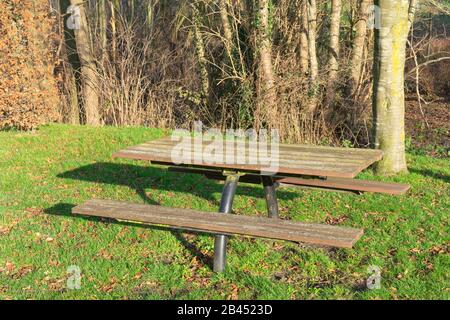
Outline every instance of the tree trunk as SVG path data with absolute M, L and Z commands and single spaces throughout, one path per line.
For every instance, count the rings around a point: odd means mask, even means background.
M 99 98 L 96 90 L 98 82 L 95 60 L 90 43 L 90 37 L 86 12 L 84 5 L 84 0 L 71 0 L 71 4 L 78 7 L 80 15 L 79 19 L 79 28 L 74 29 L 77 50 L 81 65 L 81 75 L 83 86 L 83 96 L 84 108 L 86 120 L 86 124 L 96 126 L 100 125 L 99 106 Z
M 231 52 L 230 48 L 232 47 L 233 39 L 233 37 L 228 14 L 228 0 L 220 0 L 219 7 L 220 5 L 220 13 L 223 31 L 224 35 L 224 39 L 226 40 L 226 46 L 229 50 Z
M 299 13 L 301 16 L 301 22 L 300 45 L 300 51 L 299 55 L 300 63 L 300 70 L 303 75 L 307 75 L 309 66 L 308 39 L 308 27 L 307 0 L 301 0 L 301 12 Z
M 228 12 L 228 0 L 220 0 L 219 5 L 220 15 L 223 33 L 223 40 L 224 46 L 226 53 L 224 56 L 224 63 L 223 61 L 224 66 L 223 70 L 225 75 L 227 73 L 226 70 L 228 67 L 227 63 L 230 63 L 234 73 L 238 73 L 239 72 L 234 65 L 233 48 L 233 35 L 232 30 L 230 24 Z
M 361 80 L 362 69 L 363 61 L 364 49 L 366 41 L 367 30 L 368 12 L 369 6 L 372 2 L 372 0 L 361 0 L 360 4 L 358 8 L 357 17 L 357 21 L 355 25 L 355 37 L 353 43 L 353 50 L 351 60 L 351 88 L 352 94 L 356 94 L 360 86 Z
M 53 3 L 55 9 L 59 14 L 59 23 L 58 27 L 62 43 L 60 52 L 63 81 L 63 88 L 66 98 L 67 108 L 61 112 L 64 123 L 76 124 L 80 124 L 80 112 L 79 107 L 78 86 L 76 73 L 79 68 L 79 62 L 78 57 L 76 54 L 76 45 L 74 41 L 74 36 L 73 31 L 68 28 L 66 23 L 67 19 L 66 12 L 70 4 L 70 0 L 54 0 Z
M 98 17 L 99 21 L 100 45 L 100 50 L 102 63 L 104 62 L 107 56 L 107 19 L 106 4 L 105 0 L 99 0 L 98 3 Z
M 313 114 L 317 107 L 318 75 L 318 63 L 316 49 L 317 18 L 317 7 L 316 0 L 308 0 L 308 37 L 309 59 L 309 65 L 310 73 L 309 71 L 310 81 L 310 90 L 311 98 L 309 104 L 309 113 Z
M 384 151 L 384 158 L 376 166 L 377 174 L 389 175 L 407 171 L 405 152 L 405 135 L 404 124 L 405 108 L 404 85 L 405 52 L 409 28 L 409 0 L 403 0 L 376 0 L 375 4 L 379 6 L 381 13 L 380 29 L 375 30 L 374 84 L 373 108 L 374 122 L 374 147 Z
M 341 11 L 342 7 L 341 0 L 332 0 L 332 8 L 330 28 L 330 39 L 328 67 L 329 73 L 328 86 L 328 90 L 334 90 L 334 82 L 335 82 L 339 67 L 339 63 L 338 61 L 340 49 L 340 43 L 339 39 L 340 31 L 340 25 Z
M 415 15 L 419 1 L 420 0 L 408 0 L 410 1 L 409 5 L 408 18 L 408 30 L 411 30 L 411 28 L 414 22 Z
M 209 80 L 209 76 L 207 68 L 207 61 L 205 52 L 205 48 L 202 34 L 200 28 L 200 14 L 198 10 L 197 6 L 194 2 L 191 6 L 192 8 L 193 25 L 194 31 L 194 37 L 197 61 L 199 67 L 201 84 L 201 96 L 202 104 L 207 104 L 209 96 L 210 85 Z
M 314 87 L 318 76 L 318 63 L 316 49 L 317 20 L 317 9 L 316 0 L 308 0 L 308 41 L 309 55 L 310 75 L 311 83 Z
M 133 22 L 135 15 L 135 0 L 128 0 L 127 7 L 128 11 L 128 15 L 129 21 Z
M 65 91 L 68 96 L 68 104 L 69 109 L 67 113 L 63 115 L 63 121 L 67 123 L 72 124 L 79 125 L 80 123 L 79 103 L 78 98 L 77 81 L 73 70 L 69 64 L 64 68 L 65 72 L 65 86 L 67 86 L 66 91 Z
M 112 62 L 115 63 L 117 55 L 116 53 L 117 47 L 117 38 L 116 40 L 117 34 L 116 15 L 116 11 L 119 7 L 119 3 L 118 3 L 114 1 L 109 1 L 110 7 L 110 17 L 111 37 L 111 54 Z
M 257 31 L 257 41 L 259 57 L 258 80 L 258 96 L 257 117 L 268 125 L 269 129 L 276 127 L 278 116 L 277 107 L 275 102 L 276 98 L 275 83 L 272 61 L 272 43 L 269 6 L 270 0 L 259 0 L 259 18 L 260 22 Z
M 148 28 L 148 32 L 151 37 L 153 36 L 153 33 L 155 21 L 155 5 L 154 0 L 147 0 L 147 13 L 146 21 Z

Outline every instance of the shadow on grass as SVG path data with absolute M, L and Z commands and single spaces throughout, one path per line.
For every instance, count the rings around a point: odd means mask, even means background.
M 164 168 L 149 166 L 147 167 L 129 164 L 109 163 L 96 163 L 65 172 L 58 175 L 59 179 L 60 178 L 92 182 L 105 184 L 126 186 L 136 191 L 139 196 L 148 204 L 158 205 L 158 203 L 150 199 L 145 192 L 146 189 L 153 189 L 177 192 L 187 192 L 193 195 L 214 203 L 219 207 L 219 201 L 212 195 L 222 192 L 223 185 L 218 182 L 209 180 L 201 175 L 195 174 L 187 174 L 171 172 Z M 237 194 L 252 197 L 264 197 L 262 188 L 245 184 L 238 187 Z M 277 195 L 278 199 L 291 200 L 299 196 L 293 192 L 278 190 Z
M 141 166 L 129 164 L 109 163 L 101 162 L 79 168 L 59 174 L 59 178 L 122 186 L 126 186 L 134 190 L 143 199 L 145 203 L 153 205 L 160 205 L 148 197 L 145 189 L 153 189 L 177 192 L 188 192 L 195 196 L 203 198 L 208 201 L 213 202 L 219 207 L 219 201 L 214 197 L 214 193 L 221 193 L 223 186 L 218 182 L 209 180 L 201 175 L 171 172 L 164 168 L 149 166 Z M 197 232 L 174 230 L 173 228 L 169 228 L 154 226 L 144 226 L 141 224 L 135 224 L 91 217 L 85 217 L 72 215 L 72 209 L 75 205 L 62 203 L 44 211 L 48 214 L 73 217 L 93 221 L 110 221 L 116 224 L 137 226 L 150 229 L 165 230 L 170 231 L 187 250 L 200 261 L 212 269 L 212 257 L 203 254 L 196 246 L 183 236 L 183 233 L 187 233 L 200 234 Z M 263 197 L 263 189 L 255 186 L 251 186 L 246 184 L 239 187 L 236 194 L 252 197 Z M 285 191 L 278 191 L 277 195 L 279 199 L 293 199 L 298 196 L 293 192 Z
M 177 229 L 161 226 L 144 225 L 142 224 L 123 221 L 119 221 L 112 219 L 105 218 L 76 215 L 72 213 L 72 209 L 77 205 L 65 203 L 60 203 L 52 207 L 45 209 L 44 213 L 51 215 L 68 217 L 89 221 L 97 222 L 101 221 L 103 222 L 125 226 L 137 227 L 145 229 L 158 230 L 171 232 L 178 241 L 189 251 L 191 255 L 196 257 L 200 262 L 212 269 L 213 265 L 213 260 L 211 256 L 206 255 L 197 248 L 193 243 L 189 242 L 183 234 L 189 234 L 198 235 L 205 234 L 210 235 L 212 234 L 190 231 L 192 230 Z
M 412 173 L 414 173 L 425 176 L 435 179 L 441 180 L 447 183 L 450 183 L 450 176 L 443 174 L 442 173 L 427 169 L 417 169 L 411 168 L 408 170 Z

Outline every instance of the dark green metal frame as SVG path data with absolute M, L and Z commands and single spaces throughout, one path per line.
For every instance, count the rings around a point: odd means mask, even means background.
M 235 172 L 228 172 L 224 171 L 223 174 L 226 178 L 222 194 L 219 212 L 225 214 L 232 214 L 232 207 L 237 188 L 240 178 L 245 175 Z M 261 176 L 261 181 L 264 187 L 265 194 L 269 217 L 274 218 L 278 218 L 278 204 L 276 196 L 276 185 L 271 176 Z M 226 266 L 226 253 L 227 241 L 228 239 L 226 235 L 215 235 L 214 254 L 214 264 L 213 268 L 215 272 L 223 272 Z

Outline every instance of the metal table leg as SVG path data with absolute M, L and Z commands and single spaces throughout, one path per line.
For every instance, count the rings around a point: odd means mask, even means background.
M 232 212 L 232 206 L 237 187 L 239 180 L 239 174 L 234 173 L 232 174 L 226 174 L 227 176 L 222 194 L 221 202 L 219 211 L 220 213 L 229 214 Z M 223 235 L 215 235 L 214 254 L 214 268 L 213 268 L 215 272 L 223 272 L 225 268 L 226 262 L 226 256 L 227 236 Z
M 265 195 L 268 211 L 269 217 L 272 218 L 278 218 L 279 216 L 278 204 L 276 194 L 276 187 L 272 177 L 270 176 L 261 176 L 262 182 L 264 187 Z

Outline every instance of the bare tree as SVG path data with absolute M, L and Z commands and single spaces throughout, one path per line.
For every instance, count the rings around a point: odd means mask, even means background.
M 221 19 L 224 37 L 226 41 L 227 50 L 231 53 L 231 48 L 233 41 L 233 35 L 232 30 L 230 24 L 228 13 L 228 4 L 229 6 L 228 0 L 220 0 L 219 4 L 220 12 Z
M 52 0 L 84 4 L 83 10 L 88 10 L 89 26 L 85 20 L 71 47 L 77 62 L 63 73 L 65 99 L 79 105 L 79 118 L 89 123 L 128 124 L 159 123 L 161 117 L 150 110 L 168 110 L 166 123 L 186 123 L 196 118 L 218 127 L 234 126 L 244 128 L 279 128 L 282 139 L 301 142 L 318 142 L 325 136 L 335 143 L 344 139 L 366 144 L 367 139 L 365 103 L 372 90 L 370 86 L 372 67 L 368 63 L 372 58 L 373 32 L 367 29 L 370 0 L 276 0 L 221 0 L 171 1 L 149 0 L 136 1 L 126 0 Z M 424 93 L 434 92 L 420 76 L 426 66 L 449 58 L 438 53 L 427 57 L 425 34 L 418 30 L 411 39 L 412 45 L 408 76 L 415 74 L 416 86 Z M 76 108 L 70 110 L 65 104 L 66 122 L 78 118 Z M 420 9 L 421 16 L 437 10 L 428 0 L 422 0 L 428 4 Z M 414 1 L 410 1 L 409 25 L 414 15 Z M 62 59 L 65 53 L 60 49 L 59 55 Z M 111 83 L 118 83 L 120 87 L 114 87 Z M 75 38 L 71 30 L 70 40 Z
M 300 69 L 301 73 L 305 75 L 308 74 L 309 62 L 308 36 L 308 15 L 307 11 L 308 9 L 307 0 L 302 0 L 300 6 L 300 11 L 299 13 L 301 17 L 301 27 L 299 52 L 300 62 Z
M 377 164 L 376 169 L 378 174 L 389 175 L 407 171 L 405 151 L 405 131 L 404 127 L 405 117 L 404 75 L 406 47 L 410 24 L 410 0 L 399 0 L 394 2 L 390 0 L 376 0 L 375 4 L 379 6 L 381 13 L 380 28 L 375 31 L 374 83 L 373 109 L 374 121 L 374 147 L 384 150 L 384 159 Z
M 191 3 L 192 12 L 192 16 L 194 33 L 194 37 L 196 53 L 197 63 L 199 68 L 201 81 L 201 96 L 202 104 L 206 105 L 209 95 L 210 87 L 209 76 L 207 66 L 207 62 L 205 50 L 205 46 L 201 29 L 200 13 L 196 3 Z
M 418 4 L 419 4 L 419 0 L 408 0 L 410 1 L 409 5 L 408 18 L 408 30 L 410 30 L 414 22 L 414 20 Z
M 318 76 L 318 63 L 316 49 L 317 25 L 317 5 L 316 0 L 308 0 L 308 42 L 309 54 L 310 76 L 312 85 L 314 86 Z
M 99 26 L 100 42 L 101 62 L 102 60 L 102 64 L 106 58 L 107 54 L 107 27 L 108 23 L 107 20 L 106 1 L 104 0 L 99 0 L 97 4 L 98 6 L 97 11 L 98 9 L 98 20 Z
M 317 107 L 317 98 L 316 98 L 318 87 L 318 74 L 319 68 L 318 64 L 316 44 L 317 30 L 317 5 L 316 0 L 308 0 L 308 38 L 309 60 L 309 68 L 310 86 L 310 90 L 312 95 L 311 99 L 309 103 L 309 113 L 313 114 Z
M 336 80 L 339 68 L 339 61 L 338 61 L 340 50 L 340 41 L 339 43 L 340 27 L 341 13 L 342 5 L 341 0 L 332 0 L 332 9 L 330 27 L 330 40 L 329 51 L 328 68 L 329 72 L 328 85 L 328 90 L 330 94 L 334 88 L 334 83 Z
M 74 30 L 75 34 L 77 52 L 81 63 L 81 77 L 83 84 L 83 99 L 85 115 L 87 124 L 95 126 L 100 125 L 99 104 L 99 97 L 96 90 L 98 85 L 95 59 L 91 45 L 91 41 L 89 28 L 84 0 L 70 0 L 72 5 L 78 10 L 73 14 L 77 14 L 79 11 L 79 23 Z
M 356 94 L 359 88 L 361 80 L 364 52 L 366 42 L 368 14 L 369 6 L 372 2 L 372 0 L 360 0 L 357 12 L 357 20 L 354 27 L 355 29 L 355 37 L 353 41 L 353 50 L 351 60 L 351 85 L 352 93 Z
M 223 35 L 222 39 L 226 53 L 224 56 L 224 63 L 225 67 L 223 71 L 225 73 L 226 64 L 228 63 L 233 64 L 233 34 L 232 29 L 230 23 L 228 9 L 229 4 L 228 1 L 230 0 L 219 0 L 219 9 L 221 21 L 222 25 Z
M 55 9 L 59 14 L 58 28 L 61 39 L 59 50 L 61 58 L 61 65 L 63 81 L 62 91 L 66 98 L 65 103 L 66 108 L 62 110 L 62 118 L 64 122 L 72 124 L 80 124 L 80 109 L 77 85 L 76 73 L 75 69 L 79 62 L 76 53 L 73 30 L 69 29 L 62 13 L 65 13 L 70 4 L 70 0 L 53 0 L 52 2 Z
M 260 24 L 257 30 L 257 41 L 259 61 L 258 76 L 258 99 L 257 114 L 266 120 L 266 121 L 269 126 L 273 126 L 277 121 L 277 107 L 275 102 L 276 96 L 275 83 L 275 79 L 272 62 L 272 45 L 270 19 L 269 6 L 270 0 L 260 0 L 258 12 L 259 16 Z

